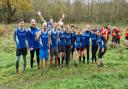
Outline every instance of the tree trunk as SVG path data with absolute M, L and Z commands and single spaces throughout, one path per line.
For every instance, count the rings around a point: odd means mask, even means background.
M 16 11 L 16 8 L 14 6 L 14 10 L 10 4 L 9 0 L 7 2 L 8 13 L 7 22 L 7 23 L 11 23 L 13 18 Z

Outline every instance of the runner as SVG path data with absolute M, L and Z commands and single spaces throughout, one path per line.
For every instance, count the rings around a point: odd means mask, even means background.
M 59 33 L 57 27 L 58 27 L 58 23 L 54 23 L 54 28 L 49 32 L 50 36 L 51 43 L 50 46 L 50 58 L 51 56 L 50 61 L 50 65 L 52 65 L 52 61 L 55 55 L 55 64 L 57 68 L 58 66 L 58 45 L 59 37 Z
M 35 40 L 36 34 L 39 30 L 39 29 L 36 25 L 36 20 L 34 19 L 31 20 L 31 25 L 28 31 L 28 43 L 30 51 L 31 61 L 30 59 L 31 68 L 33 68 L 33 64 L 35 51 L 36 51 L 37 62 L 38 70 L 39 68 L 39 40 Z
M 36 35 L 36 40 L 39 40 L 40 46 L 39 57 L 40 55 L 40 67 L 41 71 L 43 71 L 41 70 L 46 68 L 47 70 L 48 60 L 48 55 L 49 51 L 48 53 L 50 46 L 50 42 L 49 35 L 47 29 L 47 23 L 43 23 L 43 25 L 41 31 L 39 31 Z M 43 63 L 44 59 L 45 61 L 45 66 Z
M 81 42 L 82 46 L 81 44 L 81 50 L 80 50 L 82 54 L 83 60 L 83 64 L 85 64 L 85 55 L 86 57 L 85 52 L 85 34 L 84 36 L 85 29 L 83 29 L 82 32 Z
M 82 35 L 81 34 L 81 30 L 79 28 L 76 35 L 75 47 L 77 52 L 77 57 L 79 57 L 79 62 L 81 62 L 81 58 L 82 54 L 81 53 L 81 39 Z M 77 60 L 76 58 L 75 66 L 77 66 Z
M 91 35 L 92 48 L 92 62 L 93 64 L 96 63 L 97 60 L 96 55 L 98 49 L 97 38 L 97 32 L 96 34 L 97 30 L 95 29 L 93 29 Z
M 19 71 L 19 62 L 21 54 L 23 57 L 24 62 L 23 65 L 23 71 L 27 70 L 26 69 L 26 61 L 27 49 L 26 45 L 27 33 L 26 29 L 24 27 L 24 21 L 22 17 L 19 23 L 19 27 L 17 27 L 14 33 L 14 40 L 16 44 L 16 72 L 18 75 Z
M 59 67 L 62 62 L 62 65 L 61 67 L 63 67 L 63 65 L 65 57 L 65 31 L 63 22 L 60 23 L 59 37 L 59 43 L 58 47 L 59 51 L 58 56 L 58 61 Z M 60 62 L 60 57 L 62 57 L 61 60 Z
M 75 49 L 75 43 L 76 37 L 75 33 L 74 24 L 71 24 L 71 55 L 73 60 L 73 56 Z
M 98 36 L 97 41 L 99 50 L 98 57 L 97 65 L 100 67 L 104 66 L 103 65 L 103 56 L 105 52 L 105 39 L 102 34 L 104 34 L 102 32 L 98 32 Z
M 115 27 L 113 27 L 112 34 L 112 43 L 111 47 L 114 48 L 116 48 L 117 44 L 117 34 L 118 36 L 117 28 Z
M 86 30 L 84 33 L 85 39 L 85 46 L 87 57 L 87 64 L 89 64 L 89 56 L 90 44 L 90 40 L 91 34 L 90 29 L 90 25 L 87 25 Z
M 71 47 L 71 36 L 70 29 L 71 29 L 69 25 L 67 25 L 65 31 L 66 29 L 65 36 L 65 40 L 66 42 L 65 46 L 66 50 L 65 49 L 66 56 L 65 61 L 66 59 L 66 67 L 69 68 L 70 57 Z

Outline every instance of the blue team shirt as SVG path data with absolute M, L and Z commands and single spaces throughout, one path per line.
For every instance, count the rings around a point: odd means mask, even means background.
M 77 48 L 81 48 L 81 40 L 82 36 L 83 35 L 80 34 L 76 35 L 75 47 Z
M 35 28 L 30 27 L 28 31 L 28 42 L 29 48 L 35 48 L 33 49 L 38 48 L 39 48 L 40 44 L 39 46 L 39 40 L 35 40 L 36 34 L 39 30 L 39 28 L 37 27 L 33 27 Z
M 85 46 L 90 46 L 90 42 L 91 32 L 90 31 L 86 31 L 84 32 L 85 40 Z
M 97 41 L 97 34 L 93 33 L 91 35 L 92 47 L 97 47 L 98 46 Z
M 41 32 L 40 38 L 39 41 L 40 45 L 40 49 L 47 50 L 48 50 L 48 32 L 47 31 L 45 32 Z
M 60 31 L 59 34 L 59 45 L 64 46 L 65 46 L 66 42 L 65 41 L 65 32 Z
M 97 41 L 99 48 L 104 48 L 105 46 L 104 37 L 100 36 L 98 36 Z
M 66 44 L 64 45 L 68 46 L 71 46 L 71 33 L 69 33 L 65 32 L 65 40 Z
M 25 29 L 21 30 L 20 28 L 16 28 L 15 34 L 16 48 L 22 49 L 20 48 L 26 48 L 26 44 L 27 34 L 27 30 Z
M 51 32 L 50 30 L 51 40 L 51 48 L 57 48 L 58 46 L 58 42 L 59 38 L 58 40 L 59 35 L 58 30 L 54 31 L 53 32 L 54 28 Z

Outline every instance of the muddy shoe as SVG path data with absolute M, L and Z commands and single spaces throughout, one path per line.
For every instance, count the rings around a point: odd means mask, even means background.
M 104 65 L 103 60 L 99 59 L 97 62 L 97 66 L 99 67 L 103 67 Z

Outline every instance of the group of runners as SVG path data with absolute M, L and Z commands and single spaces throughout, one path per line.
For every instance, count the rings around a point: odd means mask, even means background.
M 112 47 L 116 47 L 119 43 L 120 44 L 121 33 L 121 29 L 118 27 L 113 27 L 113 29 L 110 25 L 106 27 L 91 27 L 90 25 L 86 25 L 83 29 L 79 28 L 75 28 L 74 24 L 63 25 L 65 24 L 61 21 L 63 20 L 65 16 L 63 15 L 61 19 L 56 23 L 54 22 L 52 18 L 47 22 L 44 19 L 41 15 L 40 11 L 38 14 L 43 22 L 41 28 L 37 27 L 36 24 L 36 20 L 34 19 L 31 20 L 31 25 L 27 30 L 24 26 L 25 23 L 24 22 L 23 18 L 20 19 L 19 24 L 14 33 L 14 40 L 16 44 L 16 72 L 18 75 L 19 71 L 19 63 L 20 57 L 22 54 L 24 62 L 23 67 L 23 71 L 27 70 L 26 69 L 26 63 L 27 47 L 27 43 L 30 50 L 30 65 L 32 69 L 33 67 L 35 51 L 36 52 L 36 56 L 38 69 L 45 69 L 49 67 L 49 65 L 52 66 L 54 62 L 55 64 L 55 66 L 59 68 L 65 67 L 63 66 L 65 65 L 68 69 L 70 64 L 70 60 L 71 58 L 74 62 L 74 65 L 77 66 L 81 61 L 84 65 L 85 63 L 89 64 L 90 62 L 90 52 L 92 56 L 91 58 L 92 58 L 91 62 L 94 64 L 96 64 L 99 66 L 103 66 L 103 56 L 105 53 L 107 49 L 107 45 L 110 35 L 112 35 Z M 126 34 L 125 40 L 126 38 L 126 45 L 128 45 L 128 28 Z M 90 51 L 91 48 L 91 53 Z M 98 59 L 97 57 L 98 55 Z

